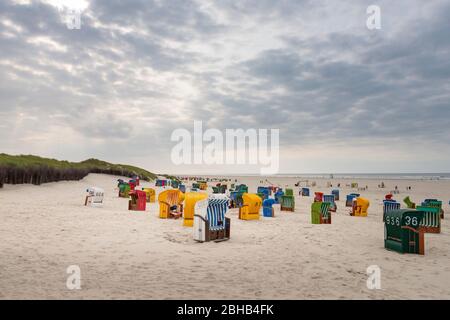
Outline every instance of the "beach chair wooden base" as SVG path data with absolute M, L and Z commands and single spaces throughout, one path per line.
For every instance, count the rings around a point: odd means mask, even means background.
M 422 228 L 421 226 L 421 230 L 425 233 L 432 233 L 437 234 L 441 233 L 441 229 L 440 225 L 439 227 L 427 227 L 423 226 Z
M 211 241 L 218 242 L 226 241 L 230 239 L 230 226 L 231 222 L 230 218 L 226 217 L 225 218 L 225 229 L 215 230 L 211 230 L 207 221 L 205 221 L 206 223 L 205 236 L 205 241 L 201 241 L 197 240 L 199 242 L 207 242 Z
M 284 211 L 294 212 L 294 208 L 290 207 L 281 207 L 282 208 L 279 210 Z
M 320 220 L 320 224 L 331 224 L 331 213 L 329 213 L 329 217 L 327 218 L 325 218 L 321 217 Z

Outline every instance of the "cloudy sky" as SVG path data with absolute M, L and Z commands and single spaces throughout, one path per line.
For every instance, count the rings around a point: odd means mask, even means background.
M 169 155 L 175 143 L 169 139 L 174 129 L 183 128 L 193 131 L 193 120 L 202 120 L 205 128 L 255 128 L 280 129 L 280 173 L 355 172 L 450 172 L 450 2 L 446 0 L 351 1 L 299 0 L 250 0 L 230 1 L 188 0 L 20 1 L 0 0 L 0 152 L 15 154 L 32 154 L 76 161 L 94 157 L 113 162 L 135 164 L 156 172 L 186 173 L 251 172 L 254 168 L 239 166 L 174 165 Z M 372 4 L 381 7 L 381 30 L 368 30 L 366 8 Z M 69 29 L 64 20 L 68 7 L 81 9 L 81 29 Z

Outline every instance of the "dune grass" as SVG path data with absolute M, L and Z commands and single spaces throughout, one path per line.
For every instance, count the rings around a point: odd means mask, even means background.
M 0 153 L 0 188 L 5 183 L 15 184 L 26 183 L 38 184 L 63 180 L 80 180 L 90 173 L 101 173 L 115 175 L 120 175 L 130 177 L 137 175 L 143 180 L 150 181 L 156 179 L 156 175 L 144 169 L 130 165 L 114 164 L 96 159 L 90 159 L 80 162 L 72 162 L 40 157 L 33 155 L 11 155 Z

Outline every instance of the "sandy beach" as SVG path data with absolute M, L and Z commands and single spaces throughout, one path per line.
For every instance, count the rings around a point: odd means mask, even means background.
M 127 211 L 128 200 L 117 197 L 116 180 L 121 177 L 97 174 L 91 174 L 81 181 L 49 183 L 40 186 L 26 185 L 6 185 L 0 192 L 0 299 L 308 299 L 450 299 L 450 242 L 448 216 L 442 222 L 442 234 L 425 234 L 425 255 L 401 254 L 383 249 L 384 226 L 382 220 L 382 198 L 397 185 L 401 193 L 394 197 L 400 201 L 408 194 L 416 203 L 430 197 L 437 198 L 445 202 L 444 209 L 449 214 L 450 180 L 385 180 L 386 189 L 378 189 L 379 180 L 311 179 L 318 183 L 311 191 L 330 192 L 326 182 L 341 183 L 341 199 L 331 225 L 312 225 L 310 221 L 310 206 L 314 197 L 299 197 L 295 178 L 269 178 L 276 185 L 293 187 L 296 195 L 296 209 L 294 213 L 282 212 L 274 218 L 262 218 L 258 221 L 243 221 L 238 219 L 236 209 L 229 210 L 228 215 L 231 219 L 231 240 L 219 243 L 197 243 L 192 238 L 192 228 L 182 227 L 182 220 L 164 220 L 158 218 L 158 204 L 148 204 L 145 212 Z M 369 189 L 360 193 L 371 201 L 368 218 L 349 216 L 345 203 L 345 195 L 355 190 L 345 186 L 353 181 Z M 98 186 L 105 189 L 105 200 L 102 208 L 84 207 L 85 189 L 90 186 Z M 381 290 L 368 290 L 366 268 L 372 264 L 381 267 Z M 71 265 L 78 265 L 81 270 L 81 290 L 70 290 L 66 287 L 67 269 Z M 249 192 L 255 192 L 261 177 L 238 177 L 238 182 L 249 184 Z M 144 182 L 140 186 L 154 186 L 154 183 Z M 407 193 L 406 186 L 413 186 Z

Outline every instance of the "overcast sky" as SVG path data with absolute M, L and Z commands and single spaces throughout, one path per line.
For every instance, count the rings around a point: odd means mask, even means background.
M 15 154 L 32 154 L 76 161 L 92 157 L 114 162 L 138 165 L 159 173 L 213 173 L 250 172 L 252 168 L 231 166 L 173 165 L 169 155 L 175 143 L 169 140 L 173 129 L 184 128 L 193 131 L 193 120 L 202 120 L 205 128 L 255 128 L 280 129 L 280 173 L 357 172 L 450 172 L 450 1 L 399 0 L 395 1 L 256 0 L 248 1 L 167 0 L 117 1 L 0 1 L 0 152 Z M 81 28 L 70 30 L 63 20 L 62 2 L 81 9 Z M 368 30 L 366 8 L 373 3 L 381 7 L 381 30 Z

